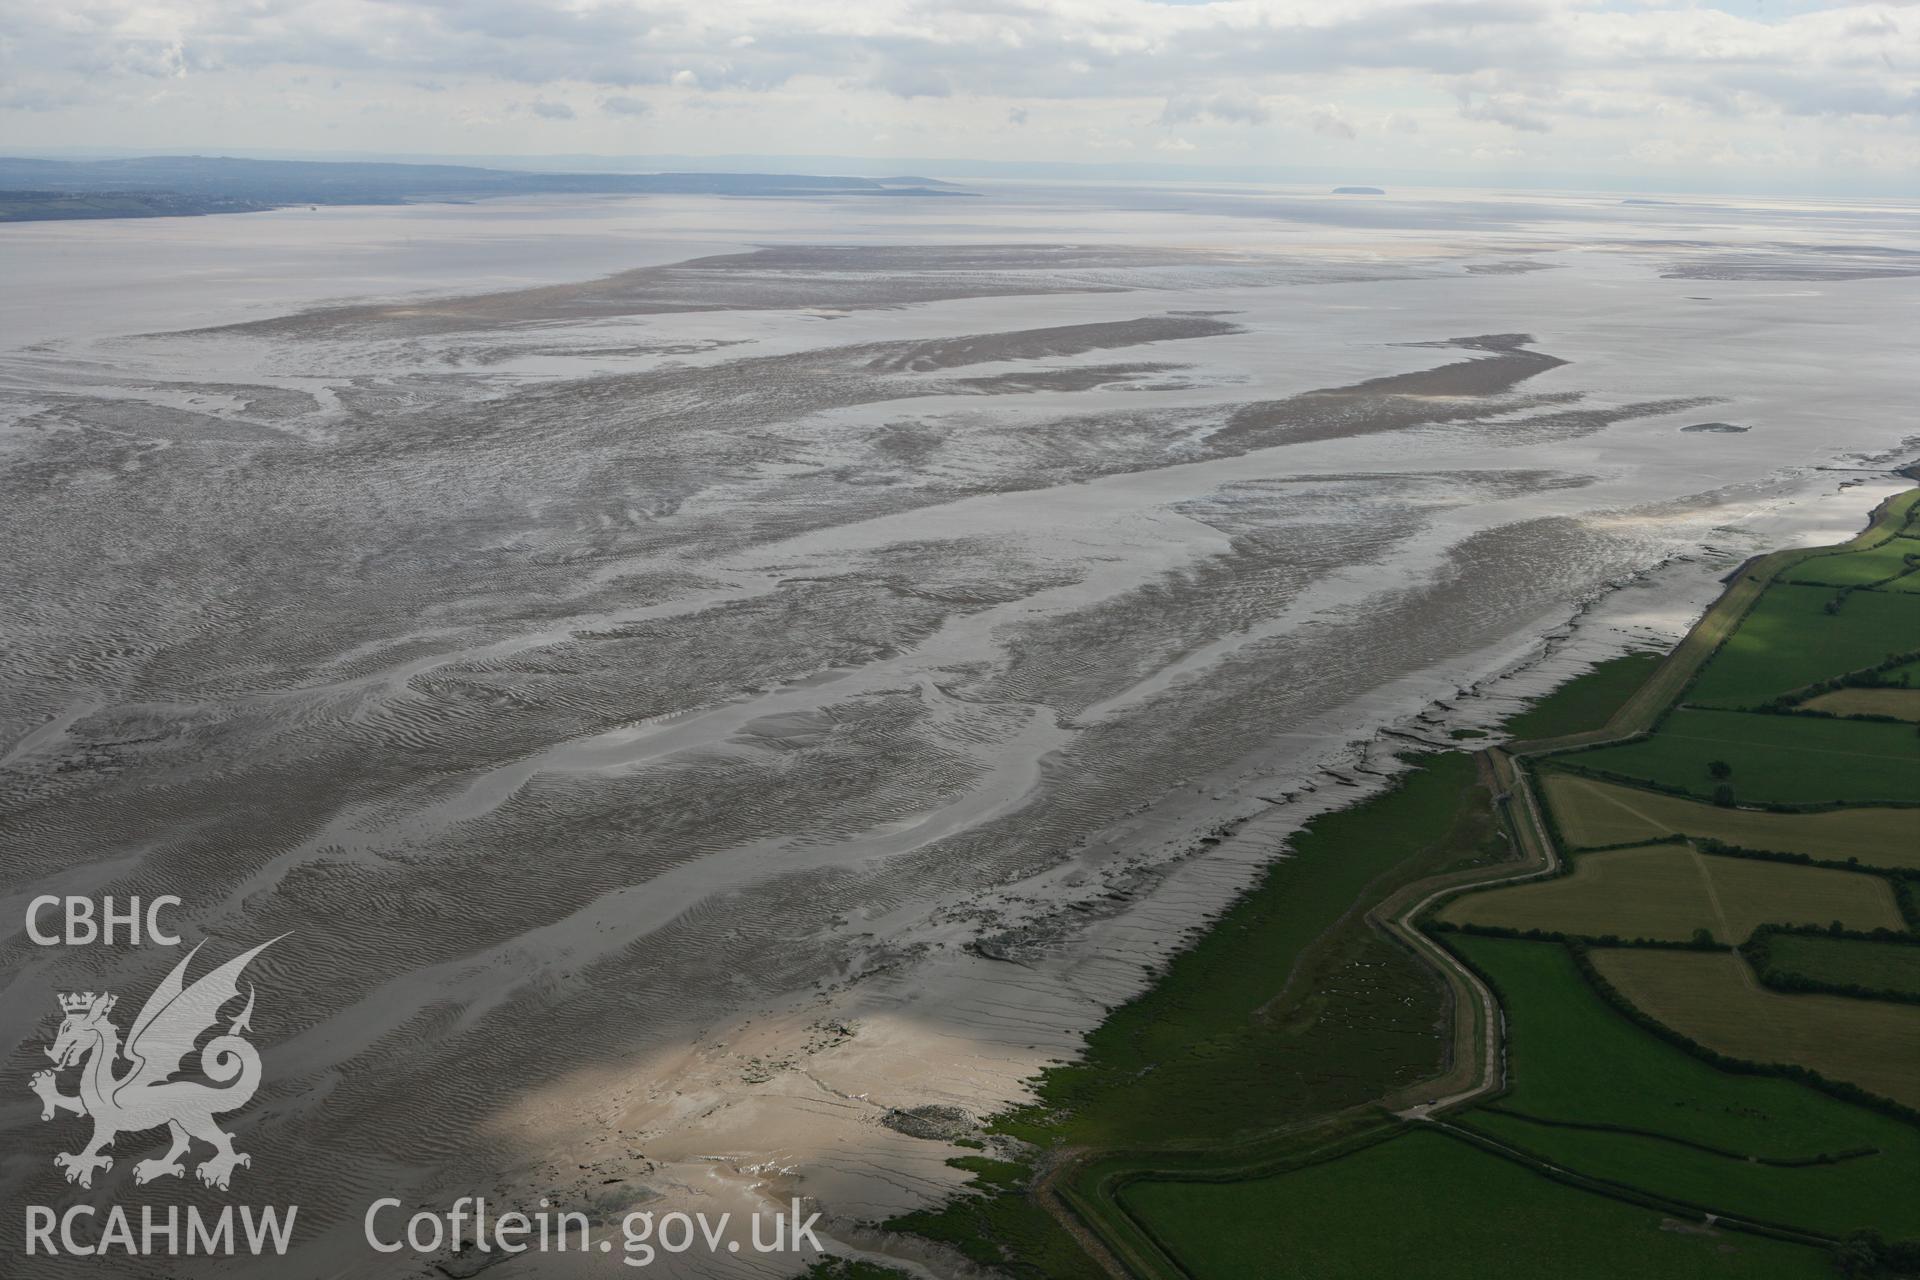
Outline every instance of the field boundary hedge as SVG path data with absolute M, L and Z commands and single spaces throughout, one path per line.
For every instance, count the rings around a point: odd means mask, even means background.
M 1920 989 L 1874 988 L 1858 984 L 1831 982 L 1774 966 L 1771 954 L 1771 939 L 1782 936 L 1808 937 L 1855 943 L 1920 947 L 1920 934 L 1886 929 L 1867 931 L 1800 926 L 1762 925 L 1738 949 L 1763 985 L 1785 994 L 1822 994 L 1875 1001 L 1920 1004 Z
M 1663 1141 L 1720 1157 L 1773 1167 L 1794 1168 L 1826 1166 L 1880 1154 L 1881 1148 L 1868 1146 L 1805 1157 L 1771 1157 L 1727 1149 L 1656 1131 L 1605 1122 L 1589 1122 L 1555 1119 L 1533 1115 L 1504 1106 L 1487 1105 L 1476 1109 L 1487 1113 L 1506 1116 L 1545 1127 L 1620 1134 Z

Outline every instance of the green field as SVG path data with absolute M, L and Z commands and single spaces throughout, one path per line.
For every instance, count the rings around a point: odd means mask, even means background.
M 1575 849 L 1641 842 L 1676 834 L 1718 840 L 1735 847 L 1791 853 L 1842 863 L 1852 857 L 1869 866 L 1920 868 L 1920 809 L 1872 807 L 1803 814 L 1734 809 L 1547 769 L 1541 774 L 1541 788 L 1566 843 Z
M 1682 941 L 1704 928 L 1722 943 L 1741 943 L 1761 924 L 1824 924 L 1837 920 L 1853 930 L 1905 927 L 1889 882 L 1875 875 L 1745 858 L 1705 855 L 1684 844 L 1664 844 L 1578 855 L 1568 875 L 1463 895 L 1440 912 L 1442 921 L 1587 936 Z
M 1904 575 L 1914 569 L 1907 557 L 1920 558 L 1920 542 L 1910 537 L 1893 537 L 1873 548 L 1812 557 L 1795 567 L 1787 576 L 1794 582 L 1816 583 L 1837 586 L 1861 586 Z
M 1688 1232 L 1664 1228 L 1662 1214 L 1565 1186 L 1441 1132 L 1412 1131 L 1347 1156 L 1273 1177 L 1226 1183 L 1146 1181 L 1129 1184 L 1121 1193 L 1121 1201 L 1198 1280 L 1244 1280 L 1257 1275 L 1331 1280 L 1406 1277 L 1410 1280 L 1479 1280 L 1491 1274 L 1597 1280 L 1715 1277 L 1831 1277 L 1831 1267 L 1821 1250 L 1730 1232 Z
M 1580 677 L 1556 689 L 1505 723 L 1504 730 L 1517 740 L 1542 740 L 1601 728 L 1635 690 L 1639 688 L 1664 659 L 1660 653 L 1635 652 L 1602 662 Z
M 1293 856 L 1272 865 L 1256 888 L 1226 913 L 1195 947 L 1179 956 L 1152 990 L 1114 1012 L 1090 1037 L 1083 1061 L 1047 1072 L 1037 1107 L 1010 1119 L 1009 1130 L 1021 1136 L 1025 1117 L 1071 1111 L 1071 1117 L 1048 1128 L 1066 1141 L 1110 1147 L 1140 1147 L 1192 1141 L 1230 1142 L 1250 1131 L 1360 1103 L 1436 1071 L 1445 1047 L 1434 1029 L 1440 992 L 1412 958 L 1347 912 L 1386 876 L 1412 878 L 1481 855 L 1492 824 L 1471 755 L 1451 753 L 1428 757 L 1394 789 L 1362 807 L 1322 816 L 1293 840 Z M 1274 1005 L 1298 962 L 1312 969 L 1283 1007 Z
M 1910 1190 L 1920 1184 L 1920 1130 L 1784 1079 L 1724 1072 L 1633 1024 L 1590 988 L 1561 944 L 1453 935 L 1451 943 L 1496 985 L 1509 1019 L 1511 1088 L 1495 1105 L 1465 1113 L 1462 1122 L 1580 1173 L 1623 1181 L 1660 1195 L 1832 1235 L 1870 1226 L 1894 1236 L 1920 1235 L 1920 1201 Z M 1787 1169 L 1746 1159 L 1809 1160 L 1872 1148 L 1878 1155 Z M 1727 959 L 1713 953 L 1605 950 L 1594 955 Z M 1567 1126 L 1612 1126 L 1623 1132 Z
M 1912 1107 L 1920 1107 L 1920 1006 L 1817 994 L 1781 994 L 1760 987 L 1739 955 L 1616 948 L 1593 953 L 1595 966 L 1627 999 L 1664 1025 L 1721 1054 L 1750 1061 L 1798 1064 Z
M 1731 1075 L 1635 1026 L 1588 985 L 1563 944 L 1453 935 L 1447 942 L 1494 983 L 1509 1014 L 1511 1087 L 1498 1105 L 1538 1118 L 1640 1129 L 1708 1146 L 1772 1158 L 1795 1158 L 1885 1143 L 1888 1129 L 1906 1132 L 1905 1126 L 1785 1080 Z M 1914 1131 L 1914 1179 L 1920 1182 L 1920 1131 Z M 1920 1204 L 1915 1204 L 1913 1226 L 1920 1230 Z
M 1707 769 L 1717 759 L 1733 766 L 1731 785 L 1738 803 L 1805 805 L 1920 801 L 1920 738 L 1911 725 L 1690 709 L 1674 710 L 1649 737 L 1558 757 L 1568 766 L 1603 771 L 1633 780 L 1682 787 L 1698 798 L 1711 800 L 1716 782 Z
M 1797 976 L 1824 985 L 1900 993 L 1920 999 L 1920 946 L 1890 942 L 1784 933 L 1770 935 L 1766 946 L 1768 971 L 1774 973 Z
M 1851 592 L 1838 613 L 1826 612 L 1837 592 L 1823 587 L 1775 585 L 1768 588 L 1719 651 L 1710 659 L 1683 697 L 1688 704 L 1721 707 L 1754 707 L 1780 695 L 1829 678 L 1876 665 L 1892 654 L 1910 652 L 1920 645 L 1920 598 L 1902 593 Z

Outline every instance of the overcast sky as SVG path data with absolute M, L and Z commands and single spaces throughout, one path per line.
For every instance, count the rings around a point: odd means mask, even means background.
M 1704 174 L 1910 189 L 1920 177 L 1920 6 L 1739 0 L 1713 5 L 1564 0 L 1153 3 L 1148 0 L 568 0 L 0 0 L 0 148 L 99 147 L 491 154 L 789 153 L 1247 165 L 1342 165 L 1358 171 L 1551 172 L 1697 180 Z

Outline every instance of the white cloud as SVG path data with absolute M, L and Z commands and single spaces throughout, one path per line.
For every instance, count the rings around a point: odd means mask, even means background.
M 1337 106 L 1327 105 L 1311 110 L 1307 116 L 1307 121 L 1314 132 L 1326 137 L 1350 140 L 1357 138 L 1358 131 Z
M 1217 122 L 1245 124 L 1265 124 L 1270 118 L 1270 112 L 1257 98 L 1249 94 L 1226 92 L 1203 98 L 1182 97 L 1169 99 L 1160 115 L 1160 123 L 1170 125 L 1210 120 Z
M 1470 91 L 1462 90 L 1459 95 L 1459 112 L 1462 119 L 1492 123 L 1523 132 L 1542 133 L 1551 132 L 1552 126 L 1542 113 L 1520 95 L 1508 93 L 1493 94 L 1475 99 Z
M 398 151 L 471 146 L 471 120 L 507 118 L 499 144 L 583 150 L 625 142 L 634 115 L 698 108 L 680 145 L 690 150 L 855 149 L 886 133 L 924 138 L 947 154 L 996 154 L 998 138 L 1033 157 L 1073 158 L 1097 128 L 1103 149 L 1152 149 L 1178 135 L 1198 159 L 1235 160 L 1265 153 L 1276 130 L 1300 140 L 1304 155 L 1422 158 L 1521 148 L 1536 159 L 1555 149 L 1564 165 L 1649 163 L 1648 141 L 1698 156 L 1702 140 L 1750 142 L 1787 131 L 1808 156 L 1843 152 L 1909 172 L 1920 145 L 1920 18 L 1878 2 L 1724 11 L 1686 0 L 1645 0 L 1629 6 L 1582 0 L 1224 0 L 1198 5 L 1125 0 L 870 0 L 843 6 L 794 6 L 787 0 L 256 0 L 89 0 L 84 5 L 0 0 L 0 126 L 22 144 L 130 144 L 142 135 L 205 146 L 256 132 L 287 146 L 337 144 L 341 131 L 369 130 L 358 103 L 393 103 L 385 123 L 362 136 Z M 339 78 L 355 92 L 292 99 L 297 77 Z M 176 92 L 142 109 L 158 83 Z

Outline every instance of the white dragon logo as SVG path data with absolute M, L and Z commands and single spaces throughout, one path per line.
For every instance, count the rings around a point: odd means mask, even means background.
M 244 1107 L 260 1085 L 261 1067 L 258 1051 L 241 1034 L 249 1029 L 255 996 L 250 983 L 246 1004 L 224 1033 L 207 1041 L 198 1058 L 201 1073 L 214 1084 L 172 1079 L 202 1034 L 216 1025 L 221 1007 L 239 994 L 238 977 L 247 964 L 277 938 L 251 949 L 186 986 L 185 971 L 200 948 L 196 946 L 157 987 L 141 1009 L 122 1049 L 118 1028 L 107 1018 L 118 998 L 90 992 L 60 996 L 64 1018 L 48 1053 L 56 1068 L 35 1073 L 30 1086 L 43 1102 L 42 1121 L 65 1111 L 94 1118 L 93 1138 L 81 1152 L 56 1154 L 54 1161 L 69 1182 L 90 1188 L 95 1172 L 110 1168 L 114 1160 L 103 1152 L 120 1135 L 167 1126 L 172 1145 L 163 1157 L 138 1161 L 133 1170 L 137 1184 L 186 1173 L 181 1160 L 195 1138 L 213 1147 L 216 1153 L 200 1162 L 195 1174 L 208 1186 L 226 1190 L 235 1167 L 251 1165 L 251 1156 L 233 1150 L 232 1138 L 212 1118 Z M 77 1097 L 59 1093 L 56 1072 L 83 1062 Z M 123 1056 L 132 1064 L 116 1077 L 115 1063 Z

